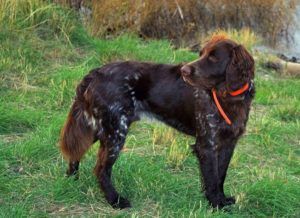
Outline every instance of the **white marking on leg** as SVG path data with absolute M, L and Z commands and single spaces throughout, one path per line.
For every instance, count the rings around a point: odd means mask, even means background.
M 94 108 L 93 111 L 95 114 L 98 114 L 98 109 L 96 108 Z
M 87 111 L 84 111 L 84 116 L 87 121 L 89 120 L 89 115 Z
M 127 123 L 127 118 L 124 114 L 123 116 L 122 114 L 120 123 L 121 127 L 122 127 L 126 130 L 128 127 L 126 121 Z
M 96 120 L 93 115 L 88 115 L 90 114 L 86 111 L 84 111 L 84 116 L 86 120 L 88 125 L 92 127 L 93 130 L 96 130 L 97 129 Z

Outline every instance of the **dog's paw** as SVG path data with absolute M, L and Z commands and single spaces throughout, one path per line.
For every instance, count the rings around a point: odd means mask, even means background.
M 223 199 L 224 203 L 225 206 L 235 204 L 236 202 L 236 200 L 234 196 L 229 196 L 231 197 L 225 197 L 224 201 Z
M 223 196 L 225 197 L 218 197 L 209 199 L 210 205 L 214 208 L 221 209 L 225 207 L 230 205 L 235 204 L 235 198 L 233 196 L 227 197 Z
M 73 180 L 78 180 L 79 178 L 79 174 L 78 170 L 72 170 L 68 169 L 66 172 L 66 177 L 72 177 L 75 179 Z
M 117 209 L 121 209 L 130 208 L 131 206 L 130 202 L 127 199 L 120 196 L 117 199 L 110 203 L 113 208 Z

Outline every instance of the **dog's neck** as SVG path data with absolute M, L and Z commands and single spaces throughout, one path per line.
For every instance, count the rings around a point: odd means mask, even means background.
M 244 85 L 239 89 L 234 91 L 230 91 L 230 92 L 226 90 L 226 91 L 221 92 L 221 97 L 225 98 L 231 102 L 234 101 L 243 101 L 245 98 L 246 94 L 250 92 L 253 87 L 253 83 L 252 81 L 248 83 L 247 83 Z M 220 95 L 220 91 L 219 93 L 214 87 L 211 92 L 212 92 L 212 94 L 213 100 L 220 114 L 228 125 L 231 125 L 232 123 L 231 119 L 227 116 L 227 114 L 224 110 L 221 103 L 220 103 L 218 95 Z
M 200 108 L 196 111 L 201 111 L 205 114 L 211 114 L 213 113 L 220 117 L 220 119 L 224 121 L 224 125 L 229 127 L 234 126 L 239 123 L 244 125 L 248 118 L 250 107 L 251 101 L 254 96 L 254 83 L 249 84 L 249 89 L 236 96 L 225 96 L 225 97 L 218 95 L 218 92 L 216 92 L 219 104 L 220 104 L 224 112 L 230 121 L 230 122 L 226 121 L 220 112 L 214 100 L 213 93 L 211 90 L 196 88 L 194 90 L 195 103 L 196 108 Z M 215 105 L 214 110 L 211 109 L 211 105 Z

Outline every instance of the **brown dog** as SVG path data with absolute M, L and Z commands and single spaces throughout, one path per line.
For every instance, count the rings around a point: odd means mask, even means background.
M 213 207 L 221 207 L 235 203 L 234 197 L 226 197 L 223 190 L 223 186 L 227 169 L 237 141 L 244 131 L 248 118 L 251 102 L 254 96 L 254 60 L 244 47 L 222 36 L 214 36 L 202 49 L 199 60 L 183 65 L 171 65 L 129 61 L 112 63 L 91 71 L 78 85 L 75 99 L 65 125 L 62 131 L 60 144 L 62 152 L 69 162 L 68 175 L 74 175 L 78 172 L 80 160 L 87 150 L 95 141 L 99 140 L 101 145 L 99 150 L 95 173 L 107 200 L 113 207 L 120 208 L 130 207 L 129 201 L 118 194 L 111 181 L 112 168 L 124 144 L 130 124 L 138 119 L 139 115 L 144 112 L 151 115 L 182 132 L 196 137 L 196 142 L 192 147 L 199 161 L 203 188 L 205 195 Z

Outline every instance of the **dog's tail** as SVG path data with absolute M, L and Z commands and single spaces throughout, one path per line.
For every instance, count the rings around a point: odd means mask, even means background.
M 61 131 L 60 142 L 60 149 L 63 155 L 67 160 L 72 161 L 79 161 L 84 154 L 93 143 L 95 141 L 94 130 L 94 126 L 92 125 L 96 122 L 91 122 L 91 119 L 95 119 L 89 115 L 87 108 L 89 106 L 89 102 L 86 102 L 86 97 L 89 93 L 89 85 L 92 79 L 88 76 L 86 76 L 77 88 L 76 92 L 77 92 L 76 98 L 71 108 L 64 126 Z

